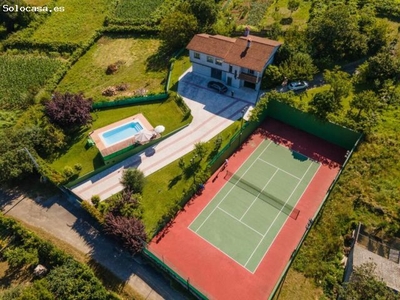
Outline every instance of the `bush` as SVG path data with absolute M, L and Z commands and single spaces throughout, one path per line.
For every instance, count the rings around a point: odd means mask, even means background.
M 131 168 L 124 170 L 121 181 L 121 183 L 124 187 L 126 190 L 130 190 L 133 194 L 141 194 L 143 190 L 145 182 L 145 178 L 143 172 L 135 168 Z
M 91 122 L 92 120 L 90 113 L 92 106 L 92 99 L 85 99 L 82 94 L 72 94 L 68 92 L 64 94 L 59 93 L 55 93 L 50 101 L 46 103 L 45 108 L 46 113 L 50 120 L 54 123 L 60 126 L 61 128 L 70 130 L 87 124 Z
M 95 207 L 99 207 L 98 206 L 100 202 L 100 200 L 101 200 L 99 195 L 94 195 L 91 197 L 91 201 L 92 203 Z
M 79 172 L 80 171 L 82 170 L 82 165 L 80 163 L 76 163 L 74 166 L 74 169 Z
M 63 170 L 63 173 L 66 178 L 69 178 L 73 176 L 74 174 L 74 170 L 69 166 L 65 166 Z

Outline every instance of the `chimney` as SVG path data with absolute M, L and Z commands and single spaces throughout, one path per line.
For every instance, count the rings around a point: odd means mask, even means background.
M 247 44 L 246 48 L 250 48 L 251 44 L 251 39 L 249 39 L 247 40 Z
M 250 34 L 250 30 L 249 26 L 246 26 L 244 34 L 245 38 L 246 37 Z

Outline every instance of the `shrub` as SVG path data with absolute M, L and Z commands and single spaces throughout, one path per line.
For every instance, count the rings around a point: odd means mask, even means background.
M 136 193 L 140 194 L 142 193 L 145 182 L 145 178 L 143 172 L 135 168 L 130 168 L 125 170 L 124 169 L 123 175 L 121 180 L 121 184 L 123 185 L 126 190 L 130 190 L 131 192 L 135 194 Z
M 66 178 L 69 178 L 73 176 L 74 174 L 74 170 L 69 166 L 65 166 L 63 170 L 63 173 Z
M 82 165 L 80 163 L 76 163 L 74 166 L 74 169 L 79 172 L 80 171 L 82 170 Z
M 91 200 L 92 204 L 96 207 L 99 205 L 100 201 L 101 200 L 99 195 L 93 195 L 91 198 Z
M 92 98 L 86 99 L 84 98 L 82 93 L 78 94 L 72 94 L 68 92 L 64 94 L 59 93 L 55 93 L 50 101 L 46 103 L 45 108 L 46 113 L 50 120 L 64 129 L 74 129 L 81 126 L 85 125 L 91 122 L 92 120 L 90 113 L 92 106 Z

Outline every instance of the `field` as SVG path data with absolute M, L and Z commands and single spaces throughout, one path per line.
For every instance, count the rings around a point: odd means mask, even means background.
M 2 79 L 0 82 L 0 108 L 10 108 L 27 107 L 33 101 L 33 97 L 38 91 L 61 65 L 63 64 L 61 60 L 53 59 L 44 56 L 14 55 L 0 55 L 0 74 L 2 74 Z
M 163 0 L 147 0 L 145 4 L 141 1 L 137 0 L 120 0 L 113 13 L 116 18 L 125 19 L 146 19 L 151 18 L 152 13 L 162 4 Z
M 81 175 L 88 173 L 103 165 L 103 162 L 99 152 L 96 147 L 86 148 L 86 144 L 88 135 L 91 131 L 105 126 L 138 113 L 143 113 L 152 125 L 163 124 L 166 128 L 164 135 L 186 124 L 190 119 L 183 120 L 183 114 L 181 110 L 177 105 L 175 101 L 170 100 L 160 103 L 156 103 L 144 105 L 138 105 L 99 111 L 93 113 L 93 123 L 91 127 L 84 130 L 72 138 L 70 147 L 57 159 L 50 165 L 61 173 L 66 165 L 73 167 L 77 163 L 82 165 Z
M 35 6 L 42 6 L 47 5 L 52 1 L 50 0 L 25 0 L 25 1 L 28 5 Z
M 60 7 L 64 7 L 64 12 L 54 12 L 46 20 L 34 33 L 32 37 L 33 40 L 41 42 L 66 42 L 77 43 L 84 42 L 94 34 L 96 29 L 98 29 L 102 26 L 104 19 L 109 7 L 109 2 L 106 0 L 93 0 L 86 4 L 78 0 L 60 0 L 56 2 L 56 6 Z
M 86 97 L 92 97 L 94 101 L 105 100 L 105 101 L 121 97 L 130 97 L 142 89 L 152 93 L 159 93 L 164 91 L 164 83 L 167 73 L 167 63 L 164 69 L 154 71 L 148 70 L 147 61 L 150 57 L 156 53 L 160 44 L 159 40 L 151 38 L 123 38 L 108 36 L 104 36 L 72 67 L 60 83 L 57 90 L 75 92 L 84 91 Z M 118 85 L 123 83 L 128 84 L 128 89 L 123 92 L 118 92 L 115 96 L 107 97 L 102 95 L 102 91 L 108 87 Z M 119 68 L 114 74 L 108 75 L 106 73 L 107 67 L 112 64 L 118 64 Z

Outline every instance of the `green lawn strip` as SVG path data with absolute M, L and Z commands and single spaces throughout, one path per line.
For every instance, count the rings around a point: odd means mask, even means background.
M 25 0 L 25 3 L 32 6 L 43 6 L 47 5 L 52 1 L 50 0 Z
M 164 91 L 164 82 L 167 75 L 167 67 L 157 71 L 147 70 L 147 60 L 158 51 L 160 44 L 159 39 L 149 38 L 122 38 L 111 36 L 103 36 L 86 54 L 82 56 L 78 62 L 74 64 L 60 83 L 56 90 L 62 91 L 77 92 L 84 91 L 87 97 L 91 97 L 96 101 L 102 101 L 113 100 L 117 98 L 126 98 L 133 97 L 138 89 L 144 89 L 151 93 L 160 93 Z M 102 92 L 108 87 L 123 84 L 128 84 L 128 90 L 122 91 L 111 97 L 103 96 Z M 107 76 L 106 71 L 108 66 L 117 63 L 119 66 L 118 70 L 113 74 Z
M 179 77 L 187 70 L 191 67 L 190 59 L 186 50 L 185 52 L 174 61 L 173 68 L 171 73 L 170 84 L 170 89 L 174 91 L 178 91 L 178 85 Z
M 183 120 L 183 115 L 181 111 L 174 101 L 167 100 L 161 103 L 157 103 L 138 105 L 98 111 L 92 113 L 93 119 L 93 123 L 91 127 L 84 130 L 75 136 L 71 138 L 71 146 L 60 157 L 51 163 L 51 166 L 58 171 L 61 172 L 66 165 L 72 167 L 78 163 L 82 165 L 81 175 L 88 173 L 103 165 L 103 162 L 99 152 L 96 147 L 86 148 L 86 144 L 89 133 L 94 130 L 105 126 L 138 113 L 143 113 L 153 126 L 164 125 L 167 130 L 162 134 L 166 134 L 186 124 L 190 119 Z
M 56 7 L 64 7 L 64 12 L 52 12 L 50 17 L 34 32 L 32 39 L 41 42 L 70 42 L 75 43 L 84 42 L 90 38 L 94 34 L 96 30 L 101 28 L 109 8 L 110 2 L 106 0 L 93 0 L 88 3 L 84 3 L 79 0 L 60 0 L 56 2 Z
M 179 159 L 154 173 L 146 177 L 146 184 L 143 193 L 143 198 L 141 203 L 143 210 L 142 219 L 145 225 L 147 233 L 151 236 L 154 234 L 164 217 L 170 215 L 180 203 L 185 192 L 189 190 L 193 184 L 194 180 L 193 176 L 186 177 L 179 165 Z M 240 125 L 240 121 L 237 121 L 220 133 L 223 143 L 220 148 L 222 149 L 229 141 L 232 136 L 238 129 Z M 190 163 L 190 159 L 195 155 L 191 152 L 182 157 L 187 167 Z M 207 143 L 208 149 L 207 157 L 214 146 L 214 141 L 218 138 L 215 137 Z M 206 158 L 202 160 L 201 165 L 204 168 L 207 164 L 207 158 Z

